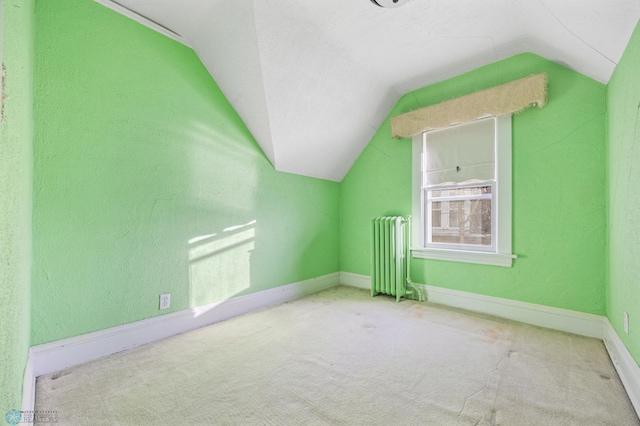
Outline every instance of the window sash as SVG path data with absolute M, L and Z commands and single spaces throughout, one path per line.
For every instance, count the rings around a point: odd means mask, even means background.
M 476 183 L 462 186 L 458 185 L 430 187 L 422 187 L 422 194 L 423 204 L 422 213 L 423 219 L 422 221 L 424 248 L 432 248 L 487 252 L 497 252 L 497 201 L 496 182 L 490 181 L 491 182 Z M 491 245 L 465 244 L 433 242 L 433 233 L 432 206 L 433 202 L 486 200 L 491 199 Z M 473 195 L 442 197 L 432 197 L 431 192 L 435 190 L 449 190 L 454 189 L 484 187 L 491 186 L 491 193 Z M 456 227 L 448 227 L 454 229 L 459 229 L 459 225 Z M 442 209 L 441 211 L 441 220 L 442 222 Z
M 461 185 L 449 185 L 445 186 L 439 185 L 423 185 L 422 189 L 427 191 L 428 197 L 434 201 L 458 201 L 482 199 L 490 199 L 495 194 L 494 190 L 495 183 L 494 179 L 489 181 L 482 181 Z M 485 187 L 487 186 L 491 186 L 492 192 L 483 194 L 457 195 L 434 197 L 431 194 L 432 191 L 438 191 L 457 190 L 467 188 L 476 188 Z

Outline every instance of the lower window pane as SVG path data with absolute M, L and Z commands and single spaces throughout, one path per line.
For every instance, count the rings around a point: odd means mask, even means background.
M 441 202 L 433 202 L 432 205 L 432 221 L 433 227 L 441 227 Z
M 438 202 L 432 202 L 432 216 L 431 231 L 433 243 L 459 244 L 485 246 L 492 246 L 491 211 L 491 199 L 482 199 L 480 200 L 473 200 Z

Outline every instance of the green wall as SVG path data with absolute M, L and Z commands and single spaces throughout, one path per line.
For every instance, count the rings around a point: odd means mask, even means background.
M 0 362 L 1 368 L 0 400 L 6 409 L 20 406 L 27 347 L 159 315 L 158 294 L 172 293 L 171 312 L 342 270 L 362 274 L 369 274 L 369 219 L 382 214 L 411 214 L 411 143 L 390 139 L 389 117 L 385 121 L 341 184 L 276 172 L 193 51 L 89 0 L 35 0 L 18 0 L 4 0 L 3 61 L 7 69 L 5 119 L 0 128 L 0 254 L 1 271 Z M 404 95 L 388 117 L 539 72 L 549 74 L 549 105 L 513 116 L 513 250 L 519 257 L 511 268 L 415 259 L 412 272 L 415 282 L 596 314 L 606 314 L 635 358 L 640 357 L 640 316 L 638 211 L 640 207 L 640 169 L 635 167 L 640 139 L 640 27 L 636 29 L 608 87 L 534 54 L 522 54 Z M 630 312 L 630 335 L 622 331 L 622 311 Z
M 339 271 L 339 183 L 276 172 L 192 50 L 90 0 L 40 0 L 36 1 L 34 185 L 33 246 L 34 253 L 31 344 L 39 344 L 159 315 L 158 295 L 171 292 L 171 308 L 162 314 Z
M 30 328 L 33 345 L 160 315 L 157 296 L 168 291 L 173 296 L 171 312 L 342 270 L 369 275 L 369 219 L 382 214 L 411 214 L 411 143 L 407 140 L 391 140 L 388 117 L 341 184 L 276 172 L 193 51 L 89 0 L 35 0 L 34 109 L 31 117 L 32 5 L 24 0 L 5 0 L 4 55 L 8 70 L 7 116 L 0 153 L 0 189 L 9 195 L 1 199 L 0 255 L 12 268 L 0 271 L 10 290 L 0 296 L 7 313 L 0 328 L 5 345 L 0 351 L 5 368 L 0 397 L 18 405 Z M 634 75 L 640 65 L 640 35 L 637 29 L 608 87 L 534 54 L 522 54 L 404 95 L 390 112 L 391 116 L 543 71 L 549 74 L 549 104 L 543 109 L 532 108 L 513 117 L 513 250 L 519 257 L 511 268 L 415 259 L 412 274 L 416 282 L 608 316 L 636 358 L 640 353 L 640 341 L 633 325 L 640 315 L 634 283 L 640 274 L 633 263 L 639 253 L 634 213 L 640 205 L 640 174 L 635 168 L 640 85 Z M 631 335 L 621 333 L 621 311 L 631 313 Z M 31 265 L 31 225 L 33 229 L 33 269 Z M 609 251 L 608 291 L 607 284 L 607 234 Z M 24 71 L 12 77 L 11 67 Z M 36 133 L 31 152 L 31 129 Z
M 33 116 L 32 110 L 33 82 L 33 0 L 4 0 L 3 9 L 2 60 L 6 69 L 6 80 L 4 108 L 4 120 L 1 125 L 0 151 L 0 308 L 3 312 L 0 316 L 0 411 L 3 415 L 9 409 L 21 409 L 22 386 L 29 345 L 30 316 L 31 244 L 31 203 Z
M 609 240 L 607 304 L 607 313 L 610 321 L 620 337 L 636 360 L 640 360 L 640 182 L 640 78 L 640 24 L 636 28 L 608 86 L 607 93 L 608 137 L 608 216 Z M 623 328 L 623 314 L 626 310 L 629 314 L 629 335 L 625 334 Z
M 409 215 L 411 211 L 411 143 L 409 139 L 395 140 L 391 138 L 389 117 L 537 73 L 546 72 L 549 78 L 549 104 L 543 109 L 531 108 L 513 117 L 513 252 L 519 256 L 511 268 L 431 260 L 415 260 L 412 264 L 412 278 L 419 283 L 596 314 L 605 314 L 606 169 L 605 118 L 605 85 L 533 54 L 521 54 L 448 80 L 408 93 L 399 100 L 341 184 L 340 263 L 343 271 L 369 275 L 369 221 L 374 216 L 392 214 Z

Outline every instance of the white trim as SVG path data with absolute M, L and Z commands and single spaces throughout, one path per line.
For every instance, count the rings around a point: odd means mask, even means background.
M 93 0 L 96 2 L 104 6 L 145 26 L 170 38 L 188 47 L 192 47 L 187 40 L 180 35 L 169 29 L 127 8 L 112 0 Z
M 498 116 L 496 122 L 496 136 L 497 142 L 496 151 L 497 161 L 498 165 L 496 169 L 496 179 L 498 198 L 497 197 L 498 205 L 496 211 L 496 216 L 497 224 L 496 231 L 497 253 L 504 254 L 512 253 L 512 153 L 512 114 Z
M 603 341 L 613 364 L 623 384 L 629 398 L 637 414 L 640 414 L 640 368 L 612 326 L 607 318 L 605 322 Z
M 471 311 L 483 313 L 539 326 L 595 338 L 602 339 L 604 335 L 603 322 L 605 317 L 597 315 L 507 299 L 448 289 L 427 285 L 420 284 L 427 296 L 428 301 Z
M 604 323 L 605 317 L 597 315 L 507 299 L 448 289 L 422 284 L 415 284 L 426 292 L 426 301 L 487 314 L 535 325 L 568 332 L 580 335 L 602 339 L 604 335 Z M 342 284 L 365 289 L 370 289 L 370 276 L 341 272 L 340 279 Z
M 24 374 L 23 385 L 22 400 L 21 411 L 34 411 L 35 403 L 35 386 L 36 376 L 34 375 L 33 364 L 33 360 L 30 349 L 29 352 Z
M 29 354 L 33 377 L 54 372 L 119 352 L 163 339 L 251 312 L 259 310 L 305 296 L 339 284 L 340 272 L 331 274 L 295 283 L 236 297 L 231 299 L 152 318 L 32 347 Z M 28 380 L 25 376 L 25 387 Z
M 480 264 L 507 267 L 512 267 L 512 260 L 518 255 L 486 252 L 463 250 L 440 249 L 430 248 L 411 248 L 413 258 L 429 259 Z
M 340 283 L 343 285 L 354 287 L 367 290 L 371 290 L 371 280 L 370 276 L 352 273 L 346 272 L 340 272 Z
M 420 133 L 412 138 L 412 216 L 417 223 L 412 227 L 412 233 L 409 245 L 424 246 L 425 240 L 424 226 L 425 220 L 424 216 L 425 212 L 422 207 L 424 204 L 424 193 L 422 190 L 422 172 L 424 168 L 424 161 L 425 163 L 423 144 L 424 146 L 424 133 Z

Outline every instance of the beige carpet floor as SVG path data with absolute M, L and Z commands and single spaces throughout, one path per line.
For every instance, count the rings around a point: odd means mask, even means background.
M 266 310 L 247 315 L 37 379 L 36 410 L 56 410 L 61 425 L 561 425 L 640 425 L 601 341 L 427 303 L 404 301 L 397 303 L 384 295 L 371 299 L 367 291 L 341 286 Z

